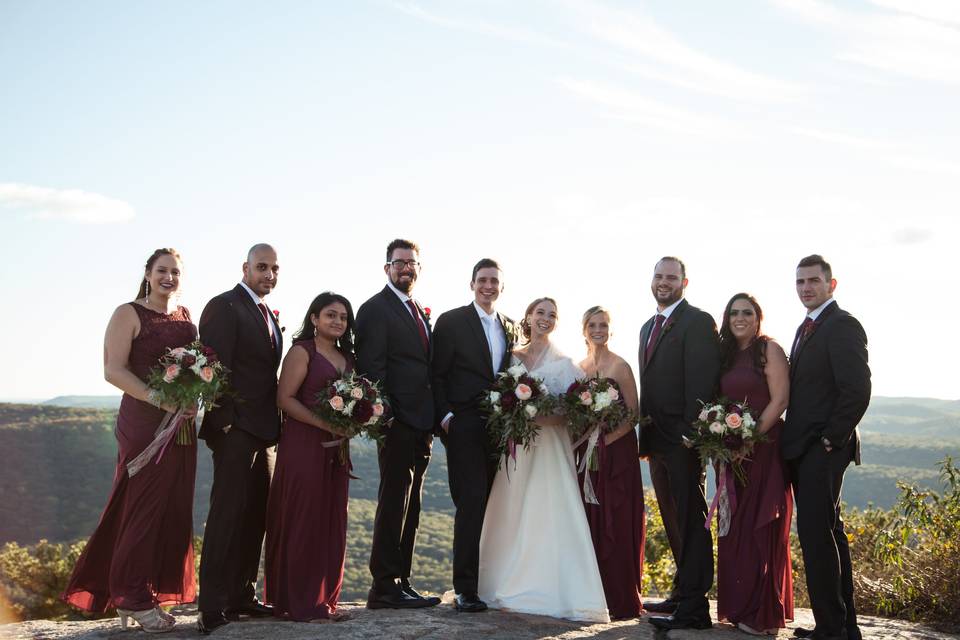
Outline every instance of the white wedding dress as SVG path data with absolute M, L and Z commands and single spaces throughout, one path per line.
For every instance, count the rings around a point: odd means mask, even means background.
M 572 447 L 567 430 L 561 427 L 542 427 L 535 442 L 527 449 L 517 447 L 516 460 L 505 458 L 495 478 L 486 509 L 480 543 L 479 576 L 479 597 L 493 608 L 589 622 L 610 622 L 609 616 L 589 527 L 578 486 Z M 563 393 L 574 380 L 585 375 L 581 369 L 551 346 L 530 375 L 543 379 L 551 395 Z M 512 364 L 519 362 L 514 355 Z

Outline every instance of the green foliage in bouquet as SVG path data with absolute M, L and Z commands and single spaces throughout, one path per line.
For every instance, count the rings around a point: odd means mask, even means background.
M 186 346 L 168 349 L 168 353 L 161 357 L 159 365 L 152 369 L 147 381 L 148 386 L 156 392 L 155 400 L 161 405 L 174 406 L 182 410 L 199 405 L 208 411 L 214 407 L 216 399 L 226 391 L 228 370 L 219 360 L 215 350 L 196 341 Z

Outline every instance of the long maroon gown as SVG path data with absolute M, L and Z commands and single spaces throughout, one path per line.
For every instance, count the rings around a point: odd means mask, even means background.
M 346 545 L 349 461 L 340 462 L 340 445 L 323 446 L 338 438 L 327 431 L 301 422 L 287 415 L 282 429 L 267 510 L 265 570 L 265 599 L 274 606 L 275 615 L 301 621 L 326 618 L 336 611 L 343 580 Z M 293 348 L 304 348 L 309 355 L 308 372 L 297 393 L 298 400 L 309 408 L 316 403 L 316 395 L 341 375 L 329 361 L 316 351 L 313 340 L 297 342 Z M 347 371 L 353 368 L 348 358 Z
M 166 412 L 124 393 L 121 401 L 115 432 L 118 443 L 118 459 L 112 490 L 98 524 L 79 559 L 62 598 L 70 604 L 87 611 L 102 612 L 111 607 L 140 611 L 162 605 L 192 602 L 196 595 L 192 533 L 193 496 L 197 455 L 196 439 L 189 445 L 170 444 L 157 464 L 150 462 L 131 478 L 126 467 L 151 441 Z M 129 369 L 144 381 L 167 349 L 185 346 L 197 338 L 197 330 L 186 307 L 179 307 L 170 314 L 158 313 L 132 302 L 142 327 L 130 346 Z
M 643 486 L 638 454 L 638 440 L 635 431 L 631 430 L 611 444 L 598 448 L 599 471 L 590 471 L 592 485 L 599 504 L 584 503 L 610 616 L 615 619 L 637 618 L 643 611 L 641 597 L 645 536 L 645 515 Z M 583 473 L 579 473 L 578 482 L 583 494 Z M 580 445 L 579 456 L 585 455 L 586 445 Z
M 718 619 L 736 624 L 741 622 L 759 631 L 785 627 L 785 622 L 793 619 L 793 594 L 789 538 L 793 505 L 787 469 L 780 455 L 779 439 L 783 424 L 781 420 L 767 433 L 768 441 L 757 445 L 751 457 L 743 466 L 748 484 L 744 487 L 736 483 L 736 509 L 733 513 L 728 535 L 718 538 L 717 582 L 718 586 Z M 754 368 L 750 350 L 743 350 L 737 355 L 733 367 L 721 377 L 720 390 L 723 396 L 738 401 L 745 399 L 757 418 L 771 400 L 764 374 Z

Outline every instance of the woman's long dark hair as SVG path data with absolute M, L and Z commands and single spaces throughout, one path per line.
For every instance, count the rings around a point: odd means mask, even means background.
M 300 329 L 293 336 L 293 341 L 312 340 L 315 333 L 315 328 L 311 321 L 311 316 L 319 316 L 323 309 L 335 303 L 343 304 L 347 312 L 347 327 L 343 335 L 337 340 L 336 345 L 340 352 L 351 357 L 355 356 L 353 343 L 355 318 L 351 304 L 346 297 L 336 293 L 326 291 L 315 297 L 309 306 Z
M 530 342 L 532 333 L 530 325 L 527 320 L 527 316 L 531 314 L 536 307 L 538 305 L 543 302 L 551 302 L 558 310 L 558 306 L 556 302 L 553 298 L 544 296 L 533 300 L 528 306 L 520 323 L 522 334 L 526 343 Z M 558 311 L 556 316 L 559 316 Z
M 147 274 L 149 274 L 158 258 L 164 255 L 168 255 L 174 257 L 177 261 L 182 263 L 180 255 L 174 248 L 160 248 L 153 252 L 146 262 L 145 267 L 145 273 L 141 280 L 139 290 L 135 300 L 145 298 L 147 294 Z
M 739 347 L 736 339 L 733 335 L 730 326 L 730 315 L 733 304 L 738 300 L 747 300 L 752 306 L 756 315 L 757 323 L 756 335 L 748 348 L 751 353 L 751 359 L 754 367 L 759 373 L 764 370 L 766 363 L 766 348 L 769 338 L 761 332 L 762 310 L 756 299 L 748 293 L 742 292 L 734 295 L 728 302 L 724 311 L 720 332 L 721 371 L 725 372 L 732 368 L 736 357 L 739 352 Z

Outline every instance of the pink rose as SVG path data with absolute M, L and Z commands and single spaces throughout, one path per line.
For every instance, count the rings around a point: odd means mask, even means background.
M 166 383 L 170 383 L 179 376 L 180 370 L 180 366 L 176 364 L 172 364 L 167 366 L 165 371 L 164 378 L 163 378 Z
M 199 376 L 205 383 L 209 383 L 213 381 L 214 375 L 214 370 L 210 366 L 206 366 L 201 368 Z
M 588 391 L 584 391 L 579 394 L 580 403 L 583 405 L 588 405 L 592 404 L 592 394 Z
M 178 347 L 171 350 L 170 353 L 171 356 L 178 358 L 182 356 L 187 353 L 187 349 L 183 347 Z
M 521 383 L 516 386 L 515 393 L 516 397 L 521 401 L 529 400 L 532 396 L 532 391 L 531 387 L 523 383 Z
M 725 422 L 727 426 L 733 429 L 740 428 L 742 424 L 742 420 L 741 416 L 735 413 L 729 413 L 725 418 Z
M 342 397 L 338 395 L 336 395 L 329 399 L 329 403 L 332 408 L 336 411 L 342 411 L 344 407 L 344 401 Z
M 377 417 L 382 416 L 384 412 L 384 408 L 382 404 L 377 403 L 373 405 L 373 415 Z
M 612 402 L 616 402 L 620 396 L 615 386 L 610 386 L 607 392 L 608 396 Z
M 355 399 L 360 399 L 363 397 L 364 393 L 363 389 L 359 387 L 354 387 L 350 392 L 351 397 Z

